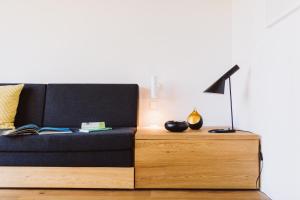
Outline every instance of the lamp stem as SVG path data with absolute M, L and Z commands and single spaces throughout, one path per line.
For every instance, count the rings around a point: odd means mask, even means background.
M 233 116 L 233 112 L 232 99 L 231 83 L 231 79 L 229 76 L 229 85 L 230 97 L 230 101 L 231 115 L 231 129 L 234 130 Z

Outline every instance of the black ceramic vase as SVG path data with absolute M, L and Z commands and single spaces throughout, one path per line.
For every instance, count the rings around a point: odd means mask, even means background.
M 165 123 L 165 127 L 168 131 L 175 132 L 181 132 L 185 131 L 188 127 L 188 123 L 184 121 L 168 121 Z
M 203 124 L 203 120 L 201 115 L 198 113 L 196 109 L 194 109 L 192 113 L 188 116 L 187 121 L 189 125 L 190 128 L 194 130 L 197 130 L 201 128 Z

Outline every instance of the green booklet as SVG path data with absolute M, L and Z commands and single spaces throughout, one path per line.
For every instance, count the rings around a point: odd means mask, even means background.
M 111 130 L 113 128 L 109 127 L 106 127 L 106 126 L 105 122 L 83 122 L 81 125 L 81 129 L 79 129 L 79 132 L 87 133 L 103 131 L 107 130 Z

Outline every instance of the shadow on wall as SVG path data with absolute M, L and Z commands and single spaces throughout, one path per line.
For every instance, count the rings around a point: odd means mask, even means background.
M 247 71 L 246 75 L 245 84 L 245 88 L 243 92 L 243 96 L 246 101 L 248 100 L 249 102 L 250 94 L 250 88 L 251 90 L 250 86 L 251 82 L 252 71 L 251 66 Z

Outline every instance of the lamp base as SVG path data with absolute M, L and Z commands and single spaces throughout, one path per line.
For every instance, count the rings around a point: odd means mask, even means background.
M 233 129 L 213 129 L 211 130 L 207 131 L 210 133 L 234 133 L 237 131 Z

